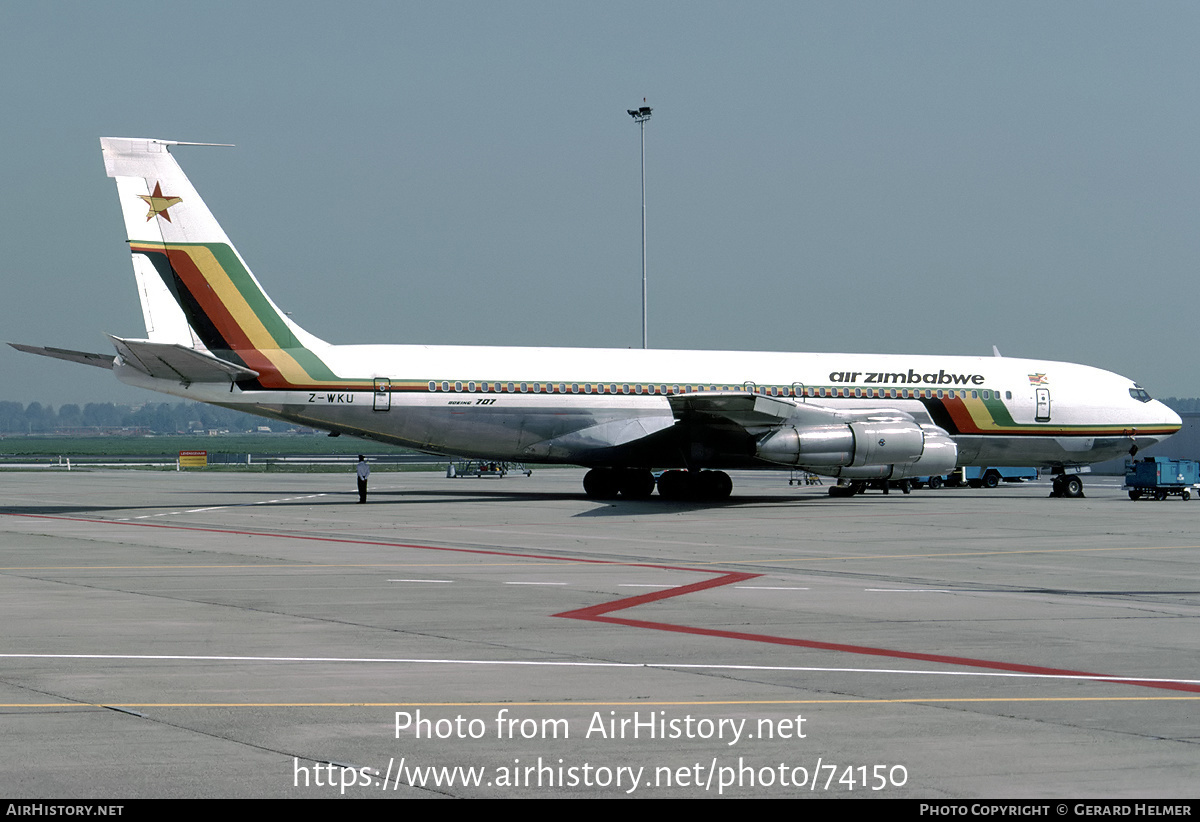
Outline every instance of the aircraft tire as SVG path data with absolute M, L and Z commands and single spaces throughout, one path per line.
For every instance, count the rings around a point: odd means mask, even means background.
M 594 468 L 587 472 L 583 480 L 584 491 L 588 498 L 602 500 L 616 499 L 620 491 L 620 484 L 617 472 L 610 468 Z
M 708 501 L 718 501 L 726 499 L 730 496 L 733 486 L 731 478 L 724 471 L 702 471 L 696 478 L 695 487 L 696 497 Z
M 853 485 L 834 485 L 829 487 L 829 495 L 832 497 L 851 497 L 859 490 Z
M 1068 498 L 1081 498 L 1084 496 L 1082 479 L 1076 475 L 1069 475 L 1064 478 L 1061 485 L 1062 490 L 1061 495 Z
M 620 496 L 626 499 L 636 499 L 641 500 L 648 499 L 653 493 L 656 483 L 653 473 L 648 469 L 627 469 L 621 472 L 620 483 Z
M 665 472 L 660 476 L 657 483 L 659 495 L 665 499 L 673 501 L 681 501 L 691 498 L 692 479 L 688 472 L 676 468 Z

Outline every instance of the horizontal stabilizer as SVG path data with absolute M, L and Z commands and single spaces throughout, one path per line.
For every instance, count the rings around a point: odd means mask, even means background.
M 154 378 L 176 380 L 185 384 L 200 382 L 229 382 L 255 378 L 259 376 L 259 372 L 214 356 L 209 353 L 178 344 L 157 343 L 144 340 L 124 339 L 109 335 L 122 359 L 129 365 Z
M 113 369 L 114 357 L 110 354 L 99 354 L 49 347 L 38 347 L 14 343 L 8 343 L 14 348 L 22 352 L 51 357 L 108 369 Z

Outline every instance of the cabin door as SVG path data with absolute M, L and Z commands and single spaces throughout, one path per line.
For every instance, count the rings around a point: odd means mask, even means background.
M 386 378 L 378 378 L 374 380 L 373 410 L 378 411 L 386 411 L 390 410 L 390 380 Z
M 1039 422 L 1046 422 L 1050 421 L 1050 396 L 1048 388 L 1037 388 L 1035 391 L 1036 405 L 1035 420 Z

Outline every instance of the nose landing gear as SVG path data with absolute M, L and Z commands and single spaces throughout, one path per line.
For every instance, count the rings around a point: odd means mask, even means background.
M 1077 474 L 1059 474 L 1054 476 L 1052 483 L 1051 497 L 1078 498 L 1084 498 L 1082 478 Z

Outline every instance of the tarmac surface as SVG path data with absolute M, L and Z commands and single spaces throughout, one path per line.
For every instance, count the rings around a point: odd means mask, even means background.
M 590 501 L 582 495 L 580 471 L 560 468 L 497 480 L 375 472 L 368 505 L 357 505 L 353 475 L 122 471 L 0 472 L 0 778 L 8 798 L 269 797 L 648 797 L 1195 798 L 1200 750 L 1200 501 L 1130 502 L 1117 479 L 1090 477 L 1082 500 L 1048 499 L 1049 483 L 830 499 L 824 487 L 788 486 L 786 474 L 736 474 L 734 497 L 724 504 Z

